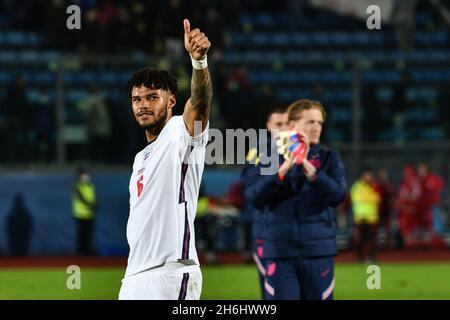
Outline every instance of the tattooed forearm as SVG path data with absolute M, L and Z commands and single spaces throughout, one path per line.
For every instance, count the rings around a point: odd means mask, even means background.
M 191 84 L 191 103 L 194 109 L 197 109 L 201 114 L 205 114 L 209 110 L 211 106 L 212 96 L 212 86 L 210 74 L 208 68 L 206 68 L 201 70 L 193 69 Z

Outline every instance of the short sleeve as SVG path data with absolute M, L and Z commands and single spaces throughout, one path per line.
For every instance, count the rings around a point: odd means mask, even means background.
M 189 133 L 187 129 L 182 116 L 180 116 L 178 121 L 179 121 L 180 130 L 181 130 L 183 137 L 187 141 L 189 145 L 196 147 L 204 147 L 207 145 L 209 137 L 209 120 L 205 128 L 201 133 L 196 136 L 192 137 Z

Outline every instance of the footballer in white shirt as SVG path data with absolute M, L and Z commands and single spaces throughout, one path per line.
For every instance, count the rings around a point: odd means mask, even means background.
M 198 29 L 191 30 L 189 20 L 184 19 L 184 45 L 192 60 L 191 96 L 186 103 L 182 116 L 172 116 L 172 111 L 176 104 L 177 82 L 167 71 L 145 68 L 134 73 L 127 86 L 131 98 L 133 111 L 137 122 L 145 131 L 148 145 L 136 155 L 129 186 L 130 196 L 130 210 L 127 228 L 127 238 L 130 249 L 126 271 L 119 294 L 121 300 L 149 299 L 180 300 L 200 298 L 202 283 L 202 278 L 195 246 L 194 223 L 200 184 L 204 166 L 205 150 L 208 139 L 209 117 L 212 98 L 212 85 L 206 57 L 211 44 L 207 37 Z

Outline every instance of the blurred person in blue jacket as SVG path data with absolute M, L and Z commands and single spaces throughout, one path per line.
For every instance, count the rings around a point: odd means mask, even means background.
M 263 253 L 264 225 L 263 215 L 259 214 L 249 199 L 244 198 L 244 206 L 243 210 L 247 216 L 251 219 L 251 226 L 250 237 L 252 256 L 258 270 L 262 295 L 264 298 L 264 281 L 265 273 Z M 287 131 L 289 127 L 288 122 L 288 118 L 285 106 L 275 105 L 269 112 L 267 116 L 266 127 L 268 134 L 274 138 L 276 138 L 276 132 L 283 131 Z M 254 166 L 259 163 L 259 155 L 257 146 L 253 146 L 248 152 L 246 158 L 246 164 L 243 169 L 241 175 L 241 179 L 245 182 L 248 178 L 248 173 L 252 174 Z
M 291 104 L 287 110 L 290 127 L 302 135 L 306 146 L 306 156 L 302 162 L 293 157 L 285 161 L 283 156 L 278 157 L 281 164 L 275 174 L 263 174 L 265 160 L 256 164 L 246 172 L 244 182 L 244 195 L 256 209 L 262 223 L 264 237 L 261 241 L 265 272 L 264 287 L 265 300 L 291 300 L 304 299 L 308 300 L 333 299 L 334 283 L 334 258 L 337 254 L 336 229 L 336 219 L 334 210 L 344 199 L 346 192 L 346 184 L 344 166 L 338 152 L 321 145 L 320 140 L 323 125 L 326 119 L 326 111 L 320 102 L 303 99 Z M 266 150 L 276 151 L 272 145 Z

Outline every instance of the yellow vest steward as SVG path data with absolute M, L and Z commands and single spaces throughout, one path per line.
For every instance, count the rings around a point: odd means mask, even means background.
M 72 195 L 73 209 L 73 214 L 75 218 L 82 219 L 91 219 L 93 218 L 95 203 L 96 205 L 96 197 L 95 188 L 92 183 L 75 183 L 74 190 Z
M 204 196 L 198 199 L 197 209 L 196 216 L 198 217 L 202 217 L 209 213 L 209 201 L 208 197 Z
M 364 221 L 370 224 L 377 224 L 379 220 L 379 215 L 378 211 L 380 199 L 380 196 L 372 186 L 366 182 L 359 180 L 353 184 L 351 191 L 351 198 L 355 223 L 359 224 Z

